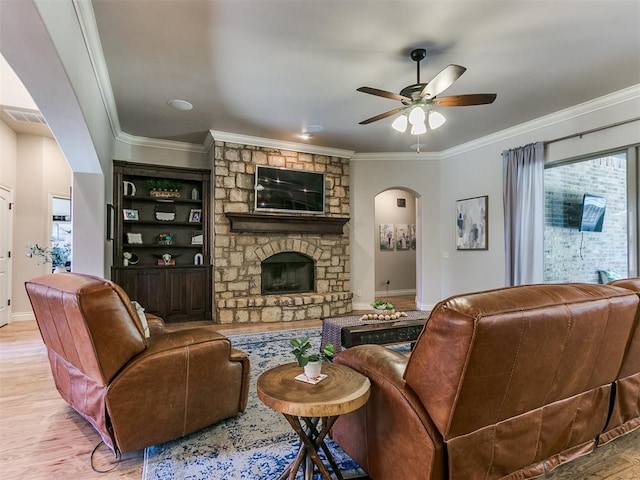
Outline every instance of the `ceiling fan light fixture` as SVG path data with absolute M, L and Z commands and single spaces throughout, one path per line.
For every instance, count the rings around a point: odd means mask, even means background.
M 415 135 L 419 135 L 425 133 L 426 133 L 427 129 L 426 125 L 423 123 L 415 123 L 417 124 L 413 124 L 411 130 L 411 134 Z
M 403 133 L 406 131 L 408 122 L 407 117 L 404 113 L 395 119 L 391 125 L 393 129 L 401 133 Z
M 409 115 L 409 123 L 414 126 L 421 123 L 424 124 L 425 118 L 425 113 L 421 106 L 415 106 L 411 111 Z
M 433 130 L 434 130 L 441 126 L 446 122 L 446 118 L 440 113 L 435 111 L 431 111 L 428 118 L 429 128 Z

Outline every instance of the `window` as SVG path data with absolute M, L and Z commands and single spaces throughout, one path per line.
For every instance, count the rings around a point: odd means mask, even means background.
M 614 276 L 627 277 L 629 273 L 629 249 L 630 239 L 635 237 L 628 230 L 628 177 L 627 152 L 623 151 L 600 156 L 546 165 L 544 174 L 545 190 L 544 271 L 544 282 L 582 282 L 597 283 L 610 280 L 611 276 L 601 276 L 601 272 L 609 272 Z M 584 217 L 590 213 L 590 201 L 595 198 L 599 201 L 599 213 L 605 212 L 601 231 L 585 228 Z

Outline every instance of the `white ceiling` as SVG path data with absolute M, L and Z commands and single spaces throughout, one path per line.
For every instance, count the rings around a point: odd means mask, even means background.
M 361 85 L 397 92 L 416 81 L 416 67 L 408 52 L 418 47 L 427 49 L 427 58 L 421 63 L 421 81 L 427 81 L 449 64 L 465 65 L 467 72 L 441 96 L 474 93 L 497 93 L 497 99 L 492 105 L 440 108 L 448 121 L 443 127 L 420 137 L 426 151 L 439 151 L 640 83 L 640 0 L 444 0 L 440 1 L 366 0 L 118 0 L 91 0 L 121 130 L 134 136 L 202 143 L 209 130 L 301 143 L 297 135 L 309 124 L 322 124 L 325 130 L 308 141 L 312 144 L 362 152 L 407 152 L 417 139 L 408 134 L 398 134 L 389 127 L 394 116 L 363 127 L 357 122 L 400 106 L 399 102 L 355 91 Z M 167 106 L 170 99 L 184 99 L 195 105 L 192 111 L 177 111 Z

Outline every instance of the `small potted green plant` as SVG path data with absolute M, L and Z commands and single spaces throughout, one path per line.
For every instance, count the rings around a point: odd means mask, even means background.
M 65 264 L 69 258 L 71 251 L 71 246 L 68 244 L 62 244 L 57 243 L 50 247 L 42 247 L 37 244 L 29 242 L 27 246 L 26 256 L 30 258 L 34 257 L 39 257 L 43 260 L 38 260 L 38 264 L 47 263 L 51 263 L 54 271 L 57 273 L 66 272 Z
M 305 368 L 305 375 L 309 378 L 316 378 L 320 376 L 321 371 L 322 361 L 332 358 L 335 350 L 333 344 L 325 344 L 323 348 L 319 351 L 314 353 L 309 353 L 309 351 L 312 347 L 309 336 L 305 336 L 300 339 L 295 338 L 290 340 L 290 343 L 293 348 L 292 352 L 299 366 Z
M 152 197 L 161 198 L 179 198 L 182 185 L 180 182 L 168 179 L 147 179 L 146 185 Z
M 393 303 L 382 301 L 384 300 L 377 300 L 371 304 L 374 309 L 376 313 L 380 313 L 390 315 L 395 313 L 395 308 Z

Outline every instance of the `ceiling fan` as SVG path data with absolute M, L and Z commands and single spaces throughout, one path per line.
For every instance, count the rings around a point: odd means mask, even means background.
M 359 122 L 363 126 L 399 113 L 403 113 L 393 122 L 392 127 L 399 131 L 404 132 L 408 124 L 412 125 L 411 134 L 418 134 L 425 133 L 428 127 L 434 129 L 443 124 L 445 120 L 444 116 L 438 112 L 432 110 L 432 106 L 443 107 L 480 105 L 492 103 L 496 98 L 497 94 L 473 94 L 437 97 L 448 88 L 466 71 L 465 67 L 453 64 L 448 65 L 427 83 L 420 83 L 420 61 L 426 57 L 426 49 L 414 49 L 411 53 L 411 57 L 417 64 L 417 82 L 402 89 L 398 94 L 387 91 L 365 86 L 358 88 L 357 91 L 390 99 L 400 101 L 402 106 Z

